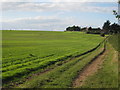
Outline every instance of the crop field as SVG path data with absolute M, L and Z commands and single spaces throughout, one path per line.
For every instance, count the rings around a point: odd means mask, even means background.
M 5 30 L 7 31 L 2 31 L 2 54 L 3 52 L 2 61 L 2 74 L 3 86 L 8 87 L 12 87 L 11 83 L 14 82 L 21 81 L 25 78 L 35 73 L 41 72 L 48 68 L 52 67 L 52 68 L 56 67 L 55 69 L 48 73 L 44 74 L 41 76 L 33 77 L 33 79 L 26 81 L 23 85 L 23 81 L 20 86 L 15 86 L 17 87 L 30 88 L 28 87 L 35 88 L 41 87 L 44 88 L 48 88 L 55 87 L 53 88 L 69 87 L 71 86 L 73 78 L 75 78 L 80 70 L 95 57 L 101 52 L 102 52 L 103 45 L 102 45 L 94 51 L 90 53 L 80 56 L 82 57 L 77 57 L 73 60 L 69 59 L 75 56 L 79 55 L 92 49 L 96 47 L 99 43 L 103 41 L 104 38 L 97 35 L 86 34 L 82 32 L 68 32 L 38 31 L 9 31 Z
M 75 77 L 77 76 L 78 72 L 80 72 L 85 65 L 91 62 L 91 58 L 92 59 L 99 54 L 99 52 L 103 51 L 100 49 L 102 48 L 98 48 L 96 51 L 88 54 L 86 54 L 73 60 L 69 61 L 69 62 L 64 64 L 60 67 L 55 68 L 54 70 L 48 73 L 46 73 L 40 76 L 36 76 L 33 78 L 27 81 L 23 84 L 20 85 L 19 88 L 64 88 L 62 87 L 67 88 L 72 88 L 72 83 Z

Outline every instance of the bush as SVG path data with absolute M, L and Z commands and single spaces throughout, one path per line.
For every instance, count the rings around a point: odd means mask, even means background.
M 100 36 L 105 37 L 105 34 L 103 33 L 101 33 Z

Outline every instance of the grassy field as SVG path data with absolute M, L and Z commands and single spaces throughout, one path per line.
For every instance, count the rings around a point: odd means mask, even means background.
M 111 35 L 109 39 L 107 40 L 111 43 L 109 44 L 113 44 L 112 45 L 115 49 L 116 50 L 120 52 L 120 34 L 114 34 L 116 35 Z
M 2 54 L 3 52 L 2 61 L 2 69 L 3 81 L 3 85 L 9 82 L 9 81 L 20 80 L 20 78 L 29 76 L 28 75 L 28 74 L 36 72 L 38 69 L 39 71 L 39 72 L 52 65 L 58 62 L 66 60 L 71 57 L 75 55 L 83 53 L 97 46 L 104 38 L 103 38 L 98 35 L 92 35 L 86 34 L 79 32 L 61 32 L 43 31 L 2 31 Z
M 103 59 L 104 59 L 104 61 L 102 65 L 101 66 L 101 67 L 98 72 L 97 72 L 93 75 L 89 77 L 88 78 L 85 82 L 83 86 L 81 87 L 84 88 L 116 88 L 117 90 L 118 86 L 118 55 L 117 53 L 119 52 L 115 51 L 115 50 L 108 42 L 107 47 L 107 53 Z
M 72 83 L 74 79 L 79 73 L 83 68 L 86 65 L 95 57 L 101 52 L 102 52 L 102 49 L 101 48 L 102 46 L 103 49 L 103 45 L 101 45 L 98 49 L 90 53 L 84 55 L 80 57 L 76 58 L 73 60 L 69 61 L 69 62 L 64 64 L 60 67 L 55 68 L 54 70 L 39 76 L 36 76 L 29 80 L 19 86 L 15 86 L 18 88 L 64 88 L 62 87 L 67 88 L 72 88 Z
M 116 35 L 111 35 L 108 41 L 109 41 L 112 46 L 113 46 L 116 51 L 118 51 L 118 70 L 120 73 L 120 61 L 119 63 L 120 57 L 120 34 L 114 34 Z M 120 78 L 118 78 L 118 82 L 120 82 Z

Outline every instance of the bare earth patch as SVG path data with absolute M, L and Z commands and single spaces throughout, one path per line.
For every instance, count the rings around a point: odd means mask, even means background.
M 87 77 L 92 75 L 100 69 L 105 57 L 107 53 L 106 49 L 104 53 L 103 51 L 103 54 L 99 55 L 94 61 L 86 66 L 82 71 L 83 72 L 80 72 L 78 77 L 73 81 L 73 87 L 75 88 L 79 87 L 83 85 L 85 80 L 87 79 Z

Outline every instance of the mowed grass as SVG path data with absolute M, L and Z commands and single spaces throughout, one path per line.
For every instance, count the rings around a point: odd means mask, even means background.
M 57 62 L 62 60 L 66 60 L 69 57 L 76 54 L 80 54 L 89 50 L 93 48 L 99 44 L 103 39 L 103 38 L 98 35 L 94 35 L 86 34 L 79 32 L 62 32 L 44 31 L 9 31 L 5 30 L 7 31 L 2 31 L 2 55 L 3 53 L 2 60 L 2 67 L 3 85 L 8 81 L 10 81 L 16 79 L 20 79 L 20 77 L 23 77 L 28 75 L 28 74 L 33 72 L 39 69 L 40 70 L 41 70 Z
M 108 42 L 107 44 L 107 50 L 109 51 L 106 51 L 107 53 L 105 57 L 104 56 L 104 61 L 102 65 L 101 66 L 100 70 L 93 75 L 87 78 L 87 79 L 82 87 L 83 88 L 114 88 L 118 89 L 118 52 L 116 51 L 115 50 Z
M 109 39 L 108 40 L 113 47 L 114 48 L 116 48 L 114 49 L 120 52 L 120 34 L 113 34 L 115 35 L 110 35 Z

